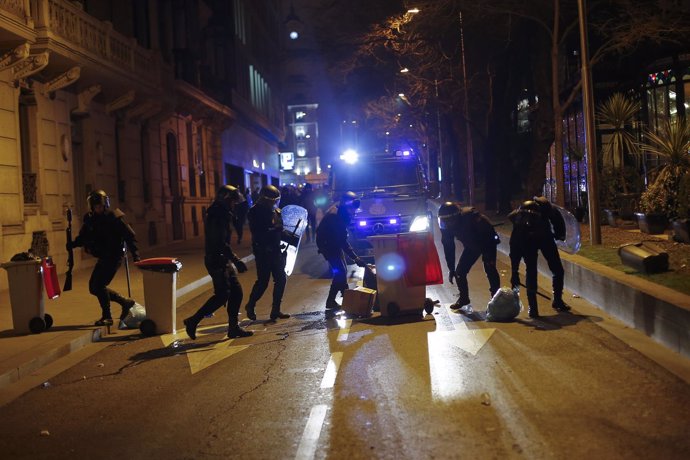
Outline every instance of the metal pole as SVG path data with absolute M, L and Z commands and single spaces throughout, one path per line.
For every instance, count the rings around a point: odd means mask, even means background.
M 438 167 L 442 174 L 437 173 L 440 192 L 443 199 L 447 199 L 450 195 L 448 186 L 450 185 L 449 178 L 449 172 L 444 162 L 443 155 L 442 139 L 441 135 L 442 131 L 441 129 L 440 104 L 438 86 L 438 81 L 436 78 L 434 81 L 435 88 L 436 106 L 437 136 L 438 146 L 437 154 L 438 158 Z
M 471 131 L 469 120 L 468 94 L 467 83 L 467 77 L 465 56 L 464 37 L 462 17 L 462 13 L 459 12 L 461 51 L 463 74 L 464 98 L 464 112 L 466 132 L 466 145 L 468 185 L 468 191 L 469 205 L 474 205 L 474 187 L 475 189 L 474 172 L 473 147 Z
M 584 129 L 586 144 L 588 188 L 588 199 L 590 234 L 590 244 L 595 245 L 601 245 L 601 235 L 599 205 L 598 188 L 594 115 L 594 106 L 588 45 L 586 0 L 578 0 L 578 7 L 581 51 L 581 68 L 583 107 L 585 124 Z

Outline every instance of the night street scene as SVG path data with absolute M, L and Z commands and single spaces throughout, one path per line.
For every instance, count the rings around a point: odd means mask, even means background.
M 0 0 L 0 459 L 690 459 L 690 0 Z

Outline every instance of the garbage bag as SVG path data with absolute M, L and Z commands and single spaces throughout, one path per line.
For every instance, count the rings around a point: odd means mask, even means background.
M 522 309 L 522 305 L 520 301 L 518 291 L 507 287 L 501 287 L 496 293 L 487 305 L 486 321 L 504 322 L 511 321 L 519 314 Z
M 130 310 L 128 314 L 122 321 L 127 328 L 131 329 L 135 329 L 139 328 L 140 323 L 146 318 L 146 312 L 145 307 L 139 304 L 140 303 L 136 303 Z

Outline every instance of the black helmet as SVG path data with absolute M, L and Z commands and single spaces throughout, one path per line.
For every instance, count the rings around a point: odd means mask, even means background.
M 536 212 L 538 213 L 540 209 L 539 205 L 536 201 L 532 200 L 526 200 L 521 204 L 519 208 L 521 211 Z
M 461 213 L 461 208 L 458 203 L 450 202 L 446 202 L 441 205 L 438 211 L 438 220 L 439 226 L 441 230 L 452 229 L 454 225 L 455 221 L 455 217 Z
M 350 207 L 355 210 L 359 208 L 361 203 L 356 194 L 352 191 L 348 191 L 341 195 L 340 201 L 339 205 L 341 206 Z
M 216 200 L 224 200 L 229 199 L 237 203 L 240 203 L 244 201 L 244 197 L 237 188 L 231 185 L 222 185 L 217 191 L 216 196 Z
M 97 205 L 102 204 L 106 210 L 110 208 L 110 201 L 108 196 L 105 191 L 101 190 L 96 190 L 90 192 L 87 197 L 87 204 L 92 212 Z
M 267 185 L 261 188 L 260 193 L 259 199 L 257 200 L 257 204 L 268 207 L 274 208 L 278 207 L 280 201 L 281 195 L 280 190 L 276 187 L 272 185 Z

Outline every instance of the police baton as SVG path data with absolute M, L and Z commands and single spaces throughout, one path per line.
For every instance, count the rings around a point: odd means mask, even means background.
M 128 256 L 127 245 L 125 242 L 123 245 L 123 249 L 125 266 L 127 283 L 128 291 L 128 298 L 131 298 L 130 274 L 128 260 Z

